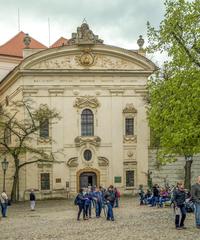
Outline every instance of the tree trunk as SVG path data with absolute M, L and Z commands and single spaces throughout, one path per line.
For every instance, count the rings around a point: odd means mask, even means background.
M 185 158 L 186 160 L 184 168 L 185 168 L 185 180 L 184 184 L 186 189 L 191 190 L 191 170 L 192 162 L 193 162 L 192 160 L 188 160 Z
M 13 181 L 12 189 L 11 194 L 11 199 L 14 203 L 15 202 L 19 200 L 19 196 L 18 198 L 19 194 L 16 192 L 18 192 L 18 188 L 19 176 L 19 169 L 20 168 L 16 167 L 15 173 Z

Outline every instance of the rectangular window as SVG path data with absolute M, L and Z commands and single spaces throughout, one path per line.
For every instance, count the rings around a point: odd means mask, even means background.
M 41 173 L 41 190 L 50 190 L 50 174 L 48 173 Z
M 126 171 L 126 187 L 134 187 L 134 171 L 132 170 L 128 170 L 130 171 Z
M 43 138 L 48 138 L 49 136 L 49 120 L 47 119 L 42 122 L 40 122 L 40 137 Z
M 134 135 L 134 118 L 126 118 L 125 121 L 125 135 Z

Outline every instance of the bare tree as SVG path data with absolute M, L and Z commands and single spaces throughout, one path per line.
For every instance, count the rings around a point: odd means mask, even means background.
M 19 173 L 21 168 L 27 165 L 39 162 L 56 162 L 56 160 L 53 153 L 49 151 L 45 151 L 45 149 L 38 146 L 34 143 L 37 139 L 41 128 L 46 121 L 53 123 L 53 121 L 60 118 L 59 113 L 55 109 L 51 109 L 45 104 L 40 105 L 38 108 L 33 108 L 34 103 L 29 100 L 24 101 L 12 102 L 6 105 L 1 105 L 0 110 L 0 152 L 4 155 L 9 155 L 13 161 L 15 168 L 12 187 L 11 198 L 14 202 L 15 201 L 19 200 Z

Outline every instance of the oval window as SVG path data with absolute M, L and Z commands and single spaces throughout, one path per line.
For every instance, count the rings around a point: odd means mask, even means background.
M 84 153 L 84 158 L 86 161 L 90 161 L 92 157 L 92 152 L 89 150 L 85 150 Z

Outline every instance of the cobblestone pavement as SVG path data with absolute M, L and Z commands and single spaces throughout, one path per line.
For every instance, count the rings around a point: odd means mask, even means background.
M 29 211 L 29 202 L 14 204 L 8 209 L 8 217 L 0 220 L 0 240 L 7 240 L 74 240 L 92 239 L 97 240 L 144 240 L 166 240 L 200 240 L 200 231 L 194 227 L 194 214 L 187 214 L 186 225 L 188 229 L 179 231 L 174 229 L 172 209 L 168 208 L 161 209 L 159 208 L 153 208 L 146 206 L 139 206 L 137 200 L 132 198 L 122 198 L 120 204 L 121 205 L 119 209 L 114 209 L 116 222 L 106 221 L 104 215 L 99 219 L 94 218 L 94 209 L 93 212 L 93 217 L 87 221 L 76 221 L 77 207 L 73 205 L 73 202 L 68 200 L 54 200 L 38 201 L 37 203 L 35 212 Z

